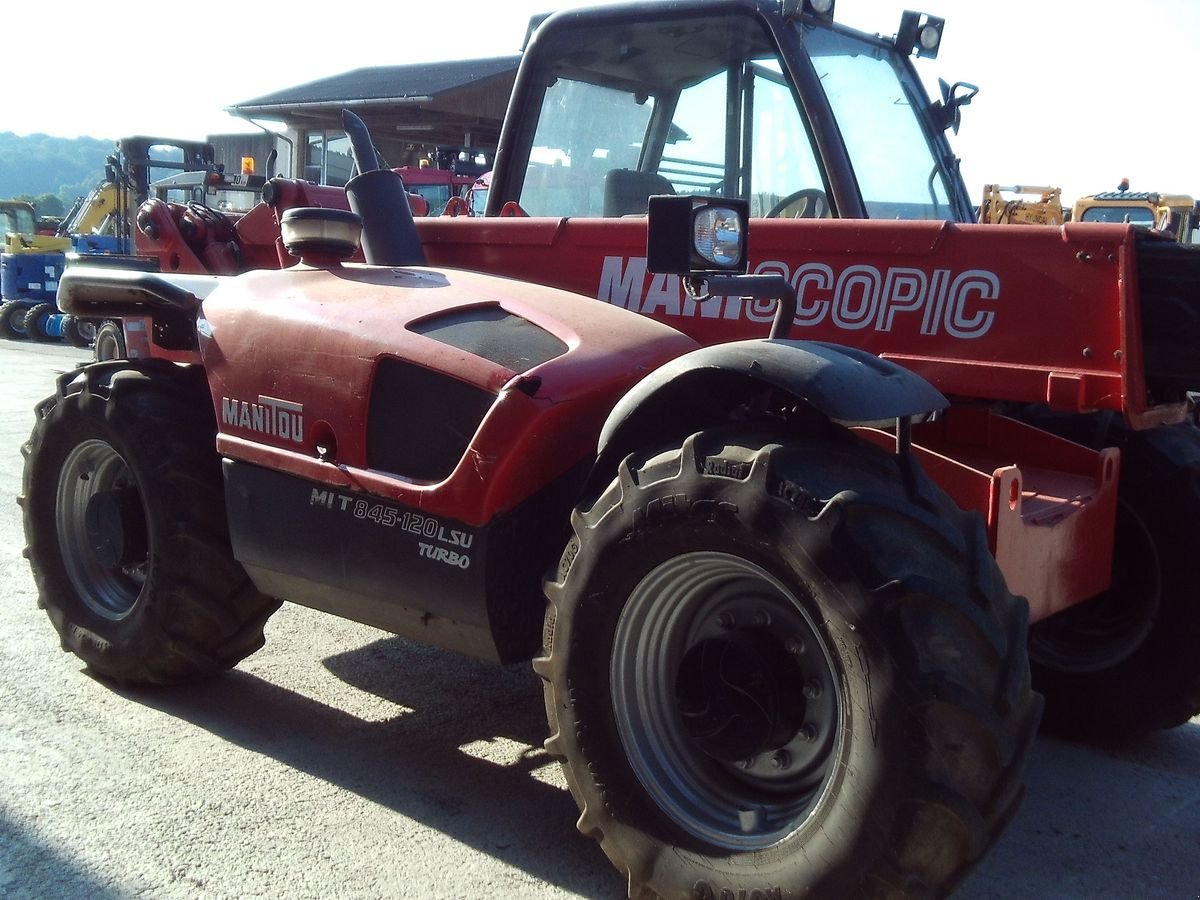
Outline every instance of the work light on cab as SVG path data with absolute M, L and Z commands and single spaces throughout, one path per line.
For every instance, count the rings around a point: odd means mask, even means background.
M 723 198 L 712 198 L 665 195 L 649 198 L 648 266 L 650 271 L 684 275 L 707 273 L 737 274 L 746 272 L 746 241 L 749 206 L 746 201 Z
M 901 52 L 912 53 L 919 57 L 936 58 L 939 49 L 945 22 L 943 18 L 912 11 L 905 11 L 902 16 L 901 24 L 896 36 L 896 46 Z

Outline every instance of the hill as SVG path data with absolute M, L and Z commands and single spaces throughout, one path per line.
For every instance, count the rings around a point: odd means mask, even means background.
M 103 178 L 105 160 L 114 150 L 114 140 L 85 137 L 71 139 L 38 134 L 19 136 L 12 132 L 0 132 L 0 199 L 22 196 L 36 197 L 47 194 L 56 195 L 68 208 L 75 199 L 91 190 Z

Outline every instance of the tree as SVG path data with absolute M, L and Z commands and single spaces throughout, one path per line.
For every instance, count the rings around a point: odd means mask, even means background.
M 65 213 L 64 203 L 57 194 L 47 193 L 43 193 L 32 200 L 39 217 L 62 217 Z

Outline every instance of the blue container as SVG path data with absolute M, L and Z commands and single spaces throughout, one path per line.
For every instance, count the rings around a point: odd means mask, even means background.
M 28 302 L 55 302 L 57 286 L 65 265 L 65 254 L 60 253 L 44 254 L 0 254 L 0 298 L 6 301 L 16 300 Z
M 70 316 L 63 314 L 56 314 L 48 317 L 45 325 L 45 329 L 47 336 L 57 339 L 61 339 L 65 336 L 64 331 L 66 323 Z

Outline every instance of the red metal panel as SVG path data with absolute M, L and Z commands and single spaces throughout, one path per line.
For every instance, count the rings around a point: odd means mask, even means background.
M 981 408 L 951 408 L 939 421 L 914 427 L 914 451 L 926 471 L 959 505 L 984 514 L 991 548 L 1011 590 L 1027 597 L 1034 622 L 1102 592 L 1110 586 L 1120 452 L 1114 449 L 1097 452 Z M 894 436 L 883 432 L 862 431 L 881 446 L 894 447 Z
M 464 272 L 348 266 L 328 270 L 298 267 L 285 271 L 247 273 L 206 298 L 199 333 L 220 429 L 218 448 L 224 454 L 341 487 L 360 487 L 436 514 L 479 526 L 524 499 L 594 451 L 601 425 L 616 399 L 652 368 L 695 347 L 694 341 L 653 321 L 547 288 L 499 281 Z M 377 361 L 391 355 L 455 378 L 499 396 L 455 469 L 443 483 L 426 484 L 367 469 L 366 432 L 370 390 Z M 517 388 L 520 373 L 407 329 L 407 324 L 442 310 L 494 303 L 558 336 L 569 350 L 529 370 L 541 382 L 532 398 Z M 318 459 L 317 440 L 333 435 L 338 452 L 332 464 Z
M 794 336 L 858 346 L 911 367 L 951 396 L 1048 404 L 1067 411 L 1110 409 L 1124 412 L 1135 426 L 1182 416 L 1182 410 L 1147 411 L 1137 304 L 1129 302 L 1136 283 L 1133 230 L 1128 226 L 1100 224 L 1013 228 L 945 223 L 842 220 L 755 220 L 751 236 L 751 271 L 781 273 L 796 285 L 800 298 Z M 469 219 L 460 217 L 418 222 L 431 264 L 470 267 L 565 288 L 662 320 L 706 344 L 766 334 L 773 310 L 736 298 L 715 298 L 700 305 L 685 296 L 678 278 L 645 272 L 645 220 Z

